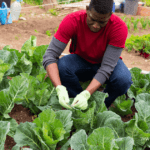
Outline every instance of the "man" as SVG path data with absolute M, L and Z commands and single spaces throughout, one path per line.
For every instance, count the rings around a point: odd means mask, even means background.
M 84 10 L 78 11 L 67 15 L 62 21 L 59 26 L 58 30 L 55 34 L 43 58 L 43 65 L 47 72 L 53 84 L 56 88 L 60 104 L 64 107 L 69 109 L 68 102 L 69 104 L 69 97 L 75 99 L 71 105 L 84 111 L 88 106 L 88 100 L 90 97 L 101 85 L 106 84 L 106 89 L 103 91 L 109 95 L 105 100 L 105 104 L 109 109 L 109 107 L 117 97 L 126 94 L 132 83 L 131 76 L 130 72 L 124 63 L 120 58 L 121 53 L 125 46 L 125 42 L 127 37 L 128 31 L 126 24 L 116 15 L 112 14 L 113 0 L 91 0 L 90 5 L 86 7 L 86 11 Z M 70 39 L 72 39 L 69 52 L 72 53 L 59 59 L 59 57 L 65 48 Z M 84 91 L 80 85 L 79 81 L 83 81 L 91 80 L 90 84 Z

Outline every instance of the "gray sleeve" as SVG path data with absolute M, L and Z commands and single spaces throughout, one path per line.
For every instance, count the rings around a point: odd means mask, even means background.
M 59 57 L 64 50 L 67 44 L 64 43 L 59 41 L 60 40 L 57 40 L 53 35 L 53 37 L 49 45 L 49 46 L 46 51 L 43 57 L 43 65 L 46 71 L 46 67 L 50 64 L 55 63 L 58 61 Z
M 104 54 L 102 61 L 101 66 L 98 70 L 95 76 L 93 77 L 103 85 L 108 78 L 109 80 L 109 78 L 115 67 L 116 66 L 120 56 L 123 49 L 124 48 L 117 47 L 110 45 L 108 45 Z

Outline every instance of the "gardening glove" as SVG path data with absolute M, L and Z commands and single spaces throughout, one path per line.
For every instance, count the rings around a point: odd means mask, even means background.
M 77 108 L 78 108 L 82 110 L 84 110 L 88 107 L 88 103 L 87 102 L 91 95 L 89 92 L 90 91 L 85 90 L 83 91 L 75 97 L 75 98 L 72 104 L 70 105 Z
M 56 88 L 57 93 L 59 100 L 59 102 L 64 108 L 71 109 L 71 108 L 68 104 L 70 100 L 68 95 L 68 91 L 67 91 L 65 86 L 61 85 L 58 85 Z

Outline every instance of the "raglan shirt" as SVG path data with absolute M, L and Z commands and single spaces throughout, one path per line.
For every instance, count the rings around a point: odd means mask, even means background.
M 102 84 L 104 84 L 107 79 L 109 79 L 109 78 L 115 67 L 116 66 L 120 56 L 123 48 L 125 48 L 125 42 L 127 37 L 128 31 L 128 29 L 125 23 L 119 17 L 114 14 L 112 14 L 106 26 L 102 28 L 101 29 L 101 30 L 95 33 L 90 30 L 86 22 L 86 16 L 87 18 L 86 10 L 80 10 L 67 15 L 61 22 L 57 31 L 54 35 L 50 44 L 43 57 L 43 65 L 45 69 L 50 64 L 55 63 L 58 61 L 59 57 L 65 48 L 70 39 L 71 39 L 71 43 L 69 51 L 72 54 L 76 54 L 92 64 L 97 64 L 101 63 L 101 65 L 94 77 L 94 78 Z

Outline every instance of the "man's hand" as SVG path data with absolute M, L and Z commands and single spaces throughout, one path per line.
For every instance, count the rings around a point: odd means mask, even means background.
M 58 85 L 56 88 L 57 94 L 59 98 L 59 102 L 64 108 L 71 109 L 71 108 L 68 104 L 70 100 L 69 101 L 68 91 L 67 91 L 65 86 L 61 85 Z
M 75 97 L 75 98 L 72 104 L 70 105 L 77 108 L 78 108 L 82 110 L 84 110 L 88 107 L 88 103 L 87 102 L 91 95 L 89 92 L 90 91 L 85 90 L 83 91 Z

